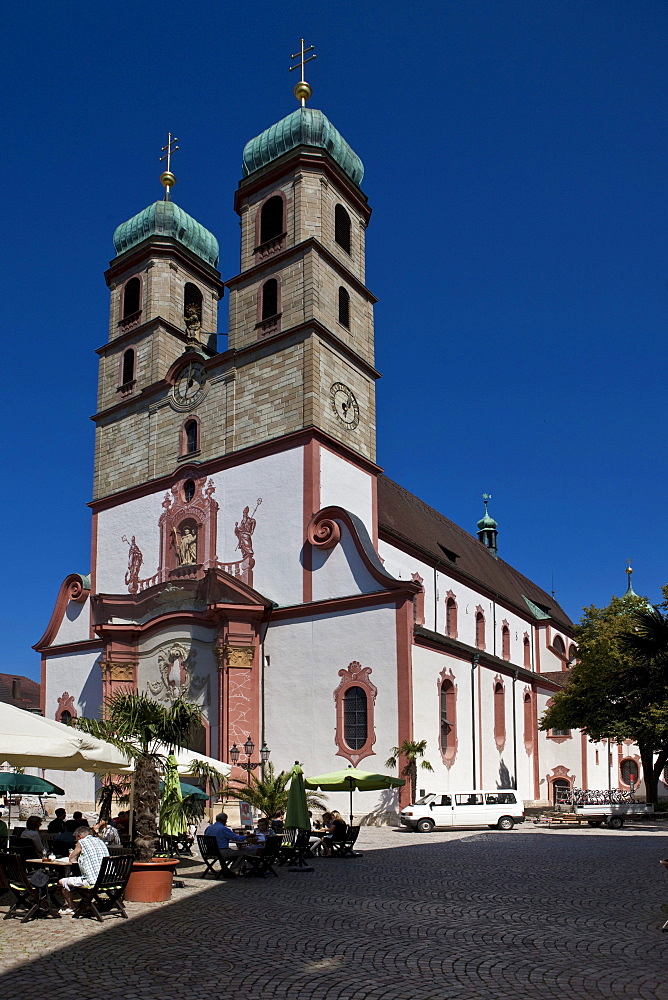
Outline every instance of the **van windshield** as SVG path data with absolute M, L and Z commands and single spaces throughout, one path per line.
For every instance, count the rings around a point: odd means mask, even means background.
M 417 799 L 415 804 L 425 804 L 431 801 L 434 797 L 434 793 L 430 793 Z

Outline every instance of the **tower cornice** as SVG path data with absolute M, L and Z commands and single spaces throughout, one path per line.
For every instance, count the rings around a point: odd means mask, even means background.
M 290 258 L 309 249 L 314 249 L 361 295 L 372 304 L 377 303 L 378 299 L 352 272 L 315 237 L 310 237 L 273 255 L 270 259 L 272 267 L 286 263 Z M 267 268 L 268 262 L 264 261 L 222 282 L 225 287 L 232 288 L 246 281 L 252 281 Z
M 224 286 L 219 271 L 205 262 L 186 247 L 170 237 L 151 235 L 140 243 L 113 259 L 104 274 L 107 285 L 111 288 L 114 279 L 135 268 L 149 258 L 181 260 L 195 276 L 206 282 L 208 286 L 213 286 L 219 293 L 219 299 L 224 296 Z
M 287 173 L 301 167 L 315 170 L 325 175 L 342 189 L 363 218 L 367 225 L 372 211 L 364 194 L 336 164 L 326 151 L 319 151 L 306 147 L 299 147 L 286 153 L 266 167 L 256 171 L 247 178 L 241 180 L 235 194 L 234 209 L 240 215 L 245 199 L 266 187 L 270 186 Z

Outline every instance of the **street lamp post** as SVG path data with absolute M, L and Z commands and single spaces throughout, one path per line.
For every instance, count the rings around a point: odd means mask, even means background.
M 264 742 L 260 750 L 260 761 L 252 762 L 251 760 L 255 747 L 253 740 L 249 734 L 243 747 L 243 751 L 246 756 L 246 761 L 238 761 L 241 753 L 235 742 L 230 749 L 229 753 L 232 764 L 246 770 L 248 777 L 248 784 L 250 784 L 250 773 L 258 767 L 262 767 L 268 762 L 271 752 Z

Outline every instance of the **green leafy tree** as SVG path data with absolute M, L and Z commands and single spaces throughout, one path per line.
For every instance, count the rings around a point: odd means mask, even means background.
M 406 763 L 399 773 L 409 779 L 411 792 L 411 802 L 415 802 L 417 795 L 417 777 L 418 759 L 422 769 L 433 772 L 433 766 L 424 757 L 427 744 L 427 740 L 417 741 L 405 740 L 400 746 L 391 748 L 391 755 L 385 762 L 386 767 L 393 769 L 397 767 L 400 759 L 404 759 Z
M 198 707 L 179 698 L 168 708 L 145 695 L 120 691 L 105 702 L 103 720 L 80 718 L 75 721 L 77 727 L 116 746 L 135 762 L 135 792 L 134 801 L 135 831 L 135 850 L 138 860 L 145 861 L 152 859 L 158 844 L 159 771 L 165 764 L 164 748 L 185 748 L 195 727 L 201 725 L 203 715 Z
M 622 598 L 614 597 L 606 608 L 589 607 L 584 609 L 582 620 L 576 631 L 578 646 L 578 662 L 572 667 L 565 688 L 554 695 L 553 704 L 541 718 L 540 729 L 580 728 L 593 740 L 610 739 L 619 742 L 629 739 L 638 744 L 643 771 L 647 802 L 656 803 L 659 776 L 668 759 L 668 650 L 666 643 L 668 624 L 660 612 L 651 608 L 646 600 L 631 593 Z
M 251 772 L 249 783 L 238 782 L 234 785 L 229 785 L 226 790 L 226 796 L 239 800 L 247 802 L 262 815 L 268 818 L 273 817 L 278 811 L 285 810 L 287 806 L 289 790 L 288 785 L 291 775 L 291 771 L 282 771 L 276 772 L 274 765 L 270 762 L 264 766 L 264 773 Z M 315 793 L 307 791 L 306 795 L 307 803 L 310 809 L 326 809 L 325 799 Z

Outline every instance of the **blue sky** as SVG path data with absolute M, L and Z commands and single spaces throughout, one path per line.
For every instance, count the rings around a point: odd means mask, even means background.
M 657 602 L 668 575 L 661 519 L 666 482 L 663 409 L 668 282 L 665 154 L 668 10 L 664 2 L 471 0 L 410 5 L 392 0 L 303 4 L 186 0 L 38 3 L 4 11 L 3 250 L 4 423 L 2 517 L 14 547 L 6 564 L 3 633 L 7 653 L 2 671 L 38 676 L 39 658 L 30 648 L 46 628 L 60 583 L 69 572 L 88 572 L 96 371 L 96 350 L 107 338 L 108 298 L 103 273 L 112 255 L 113 228 L 161 196 L 158 155 L 169 129 L 179 137 L 174 200 L 219 237 L 223 278 L 238 269 L 238 224 L 232 205 L 244 142 L 296 108 L 288 66 L 303 34 L 319 55 L 306 74 L 315 89 L 311 104 L 325 112 L 365 162 L 364 189 L 374 210 L 367 239 L 367 284 L 377 296 L 378 461 L 387 474 L 472 532 L 482 512 L 481 493 L 491 492 L 501 555 L 547 590 L 577 619 L 584 604 L 602 604 L 624 589 L 626 558 L 633 558 L 635 589 Z M 227 299 L 221 304 L 220 330 L 227 326 Z

